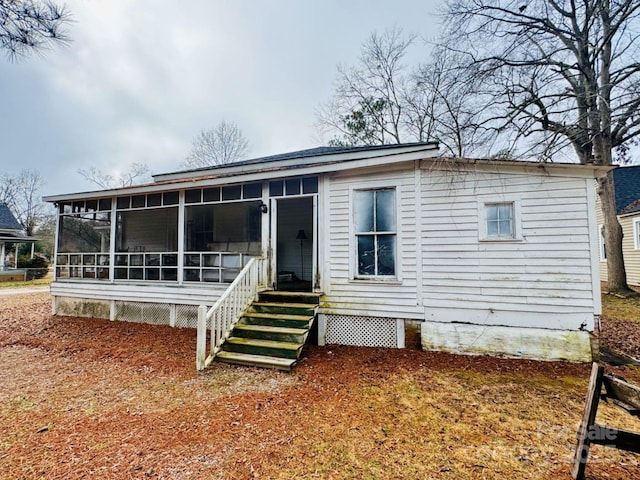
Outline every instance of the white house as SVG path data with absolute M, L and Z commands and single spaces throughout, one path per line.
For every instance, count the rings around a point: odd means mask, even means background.
M 581 165 L 438 158 L 436 143 L 365 147 L 325 147 L 240 162 L 224 166 L 156 175 L 150 184 L 119 189 L 46 197 L 59 208 L 55 282 L 51 286 L 54 313 L 196 327 L 199 305 L 216 306 L 206 314 L 202 308 L 200 324 L 212 327 L 210 352 L 248 364 L 253 354 L 266 364 L 277 348 L 276 340 L 290 344 L 288 369 L 294 364 L 315 317 L 319 343 L 403 347 L 406 324 L 419 324 L 423 348 L 475 354 L 489 353 L 543 359 L 591 360 L 590 338 L 600 314 L 598 235 L 595 213 L 594 178 L 607 172 L 606 168 Z M 278 318 L 263 328 L 259 325 L 279 301 L 288 299 L 293 304 L 289 310 L 276 309 Z M 290 324 L 306 314 L 312 321 L 297 326 Z

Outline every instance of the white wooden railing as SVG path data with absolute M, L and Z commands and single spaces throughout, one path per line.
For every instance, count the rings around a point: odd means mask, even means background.
M 223 294 L 208 311 L 206 305 L 200 305 L 198 312 L 196 366 L 199 371 L 209 365 L 230 333 L 242 314 L 255 299 L 260 288 L 266 286 L 266 276 L 267 263 L 266 259 L 254 257 L 250 260 Z M 208 356 L 206 355 L 207 327 L 209 321 L 211 326 L 210 350 Z

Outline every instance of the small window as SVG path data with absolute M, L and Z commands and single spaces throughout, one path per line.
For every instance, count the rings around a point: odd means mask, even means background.
M 634 244 L 634 249 L 639 250 L 640 250 L 640 218 L 636 219 L 635 218 L 633 222 Z
M 260 198 L 262 195 L 262 183 L 253 183 L 251 184 L 245 184 L 243 187 L 243 198 L 246 199 Z
M 99 202 L 99 210 L 104 211 L 111 210 L 111 199 L 109 198 L 105 199 L 100 199 Z
M 598 234 L 599 240 L 599 245 L 600 261 L 605 263 L 606 259 L 606 246 L 604 234 L 604 226 L 599 224 L 598 228 L 599 236 Z
M 241 185 L 236 185 L 232 186 L 222 187 L 222 200 L 225 201 L 233 200 L 237 200 L 241 199 Z
M 187 190 L 185 193 L 185 203 L 200 203 L 201 201 L 201 189 L 195 189 L 193 190 Z
M 120 209 L 126 209 L 130 208 L 130 197 L 126 196 L 128 197 L 118 197 L 117 200 L 117 208 Z
M 318 192 L 318 177 L 308 177 L 310 178 L 305 178 L 302 180 L 303 184 L 303 193 L 307 194 L 316 193 Z
M 277 181 L 273 181 L 269 182 L 269 195 L 273 197 L 276 196 L 283 196 L 284 192 L 284 183 L 281 179 Z
M 357 190 L 354 197 L 355 203 L 356 270 L 357 276 L 396 276 L 396 222 L 395 189 Z
M 145 207 L 146 203 L 146 199 L 145 195 L 140 195 L 136 196 L 133 196 L 131 200 L 131 207 L 134 208 L 141 208 Z
M 160 206 L 162 202 L 162 198 L 161 194 L 151 194 L 147 195 L 147 207 L 153 207 Z
M 285 182 L 285 187 L 286 195 L 296 195 L 300 194 L 300 183 L 301 183 L 299 178 L 295 179 L 287 179 Z
M 179 202 L 179 196 L 178 192 L 167 192 L 163 194 L 163 205 L 167 206 L 168 205 L 177 205 Z
M 498 203 L 494 204 L 489 204 L 485 205 L 487 237 L 498 238 L 514 238 L 514 218 L 513 203 Z
M 203 201 L 206 202 L 216 202 L 220 201 L 220 188 L 208 188 L 203 190 Z
M 480 204 L 479 215 L 480 219 L 479 224 L 479 241 L 505 241 L 522 240 L 520 221 L 519 206 L 519 201 L 496 202 L 488 202 Z

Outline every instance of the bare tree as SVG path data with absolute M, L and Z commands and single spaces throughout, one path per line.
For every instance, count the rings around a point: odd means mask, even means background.
M 243 159 L 247 154 L 249 150 L 249 143 L 238 126 L 232 122 L 221 121 L 215 128 L 201 130 L 192 143 L 192 148 L 183 165 L 187 168 L 203 168 L 211 166 L 222 165 Z
M 439 141 L 445 155 L 464 156 L 474 152 L 487 152 L 493 132 L 486 128 L 480 120 L 484 109 L 484 103 L 474 103 L 476 83 L 472 82 L 459 82 L 459 76 L 463 73 L 457 67 L 459 62 L 455 53 L 447 49 L 441 48 L 432 53 L 428 63 L 409 65 L 406 58 L 411 47 L 417 43 L 417 37 L 396 28 L 382 34 L 374 33 L 363 43 L 359 60 L 356 66 L 349 67 L 339 66 L 335 91 L 329 102 L 320 109 L 318 116 L 319 125 L 325 132 L 335 135 L 330 143 L 340 145 L 372 145 L 389 143 Z
M 87 180 L 104 189 L 110 189 L 127 187 L 133 185 L 146 182 L 149 178 L 150 167 L 143 163 L 133 162 L 127 171 L 121 172 L 115 175 L 103 171 L 93 166 L 87 169 L 78 169 L 78 173 Z
M 0 202 L 6 203 L 28 235 L 33 235 L 38 226 L 45 216 L 47 205 L 41 201 L 41 190 L 45 182 L 40 172 L 33 170 L 24 170 L 15 176 L 3 175 L 0 179 Z
M 452 0 L 448 5 L 449 31 L 454 33 L 448 43 L 465 53 L 487 87 L 492 90 L 495 105 L 502 109 L 502 128 L 514 127 L 520 139 L 532 138 L 543 148 L 538 152 L 543 158 L 567 146 L 571 146 L 579 162 L 585 164 L 612 165 L 614 150 L 640 135 L 640 18 L 640 3 L 636 0 L 583 0 L 579 2 L 554 0 L 531 0 L 526 2 L 511 0 Z M 604 216 L 604 231 L 607 254 L 609 289 L 618 292 L 628 290 L 622 252 L 622 231 L 616 216 L 613 181 L 611 174 L 597 182 Z
M 429 103 L 422 98 L 424 92 L 407 71 L 405 57 L 409 48 L 416 41 L 416 36 L 411 34 L 407 35 L 398 27 L 380 34 L 375 32 L 363 43 L 359 60 L 356 66 L 338 66 L 336 85 L 334 93 L 328 103 L 321 108 L 318 114 L 319 125 L 325 130 L 337 136 L 330 143 L 348 145 L 367 145 L 397 143 L 410 140 L 417 141 L 428 141 L 432 116 L 428 113 Z
M 59 6 L 49 0 L 0 0 L 0 49 L 5 50 L 9 59 L 14 61 L 33 52 L 40 52 L 55 43 L 67 43 L 68 39 L 63 27 L 69 20 L 69 15 L 64 6 Z

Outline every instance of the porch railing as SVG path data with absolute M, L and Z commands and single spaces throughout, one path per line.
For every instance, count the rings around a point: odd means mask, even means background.
M 200 305 L 198 312 L 196 366 L 198 370 L 202 370 L 211 363 L 242 314 L 254 300 L 260 288 L 266 286 L 267 261 L 263 258 L 254 257 L 250 260 L 223 294 L 208 311 L 206 306 Z M 210 348 L 209 355 L 206 354 L 207 334 L 207 325 L 210 321 Z

